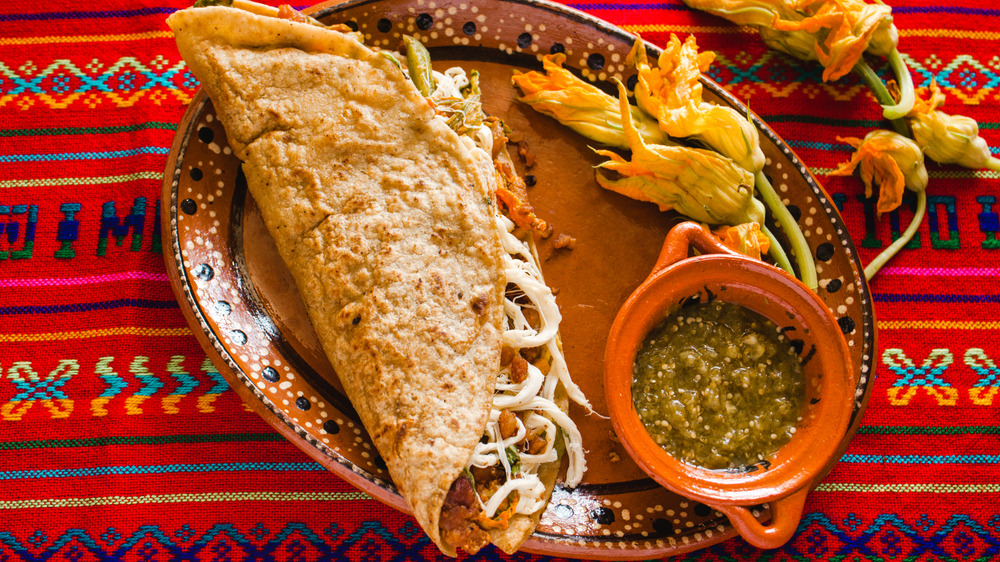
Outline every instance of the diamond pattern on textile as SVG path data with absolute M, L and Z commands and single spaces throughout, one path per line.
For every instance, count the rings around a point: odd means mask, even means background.
M 134 57 L 123 57 L 109 64 L 94 59 L 80 66 L 68 59 L 55 59 L 40 70 L 30 61 L 14 69 L 0 61 L 0 107 L 13 101 L 24 110 L 40 101 L 50 109 L 65 109 L 81 101 L 93 107 L 107 102 L 121 108 L 131 107 L 144 98 L 158 105 L 172 97 L 182 104 L 189 103 L 198 84 L 182 60 L 170 65 L 162 55 L 157 55 L 147 65 Z

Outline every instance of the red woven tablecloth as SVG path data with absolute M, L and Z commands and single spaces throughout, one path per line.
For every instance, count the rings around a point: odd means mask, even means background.
M 13 1 L 0 4 L 0 561 L 74 560 L 419 559 L 437 554 L 413 520 L 366 497 L 310 460 L 247 409 L 211 366 L 184 321 L 165 275 L 159 228 L 161 178 L 175 127 L 197 87 L 179 56 L 163 19 L 186 1 L 61 0 L 42 2 Z M 796 537 L 779 551 L 762 553 L 737 538 L 688 556 L 706 559 L 993 559 L 1000 556 L 1000 245 L 997 173 L 930 165 L 929 213 L 912 243 L 872 283 L 878 323 L 877 378 L 857 438 L 809 501 Z M 860 182 L 854 177 L 830 177 L 829 172 L 851 154 L 836 136 L 860 136 L 880 125 L 880 112 L 854 74 L 824 85 L 819 67 L 767 51 L 754 34 L 669 0 L 655 3 L 603 2 L 569 4 L 663 45 L 670 32 L 697 34 L 701 46 L 720 54 L 710 74 L 749 104 L 795 149 L 837 201 L 865 263 L 909 220 L 909 209 L 876 222 L 865 211 Z M 1000 10 L 974 0 L 896 0 L 894 10 L 901 46 L 919 89 L 935 78 L 949 98 L 944 110 L 972 116 L 987 141 L 999 147 Z M 491 547 L 479 556 L 489 559 L 503 557 Z

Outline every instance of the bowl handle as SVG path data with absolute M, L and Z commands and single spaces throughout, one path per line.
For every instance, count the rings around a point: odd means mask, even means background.
M 677 224 L 668 233 L 656 263 L 653 268 L 651 275 L 679 261 L 688 257 L 689 249 L 692 245 L 704 254 L 723 254 L 742 255 L 725 246 L 713 235 L 699 224 L 691 220 Z
M 756 547 L 766 549 L 778 548 L 787 542 L 794 534 L 800 521 L 805 501 L 809 491 L 809 485 L 789 496 L 770 502 L 772 516 L 769 526 L 763 526 L 748 509 L 740 506 L 713 506 L 728 517 L 731 523 L 746 541 Z

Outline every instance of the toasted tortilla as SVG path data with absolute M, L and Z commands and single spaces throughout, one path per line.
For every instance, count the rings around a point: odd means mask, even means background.
M 444 124 L 394 63 L 364 46 L 351 35 L 231 8 L 209 7 L 176 11 L 167 21 L 175 34 L 180 52 L 213 101 L 267 227 L 300 292 L 320 342 L 398 487 L 426 534 L 449 556 L 456 550 L 440 541 L 439 514 L 448 489 L 464 468 L 486 424 L 499 365 L 504 281 L 499 240 L 490 208 L 494 191 L 492 163 L 477 155 Z

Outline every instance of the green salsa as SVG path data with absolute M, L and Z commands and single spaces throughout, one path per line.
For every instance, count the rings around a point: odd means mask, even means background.
M 796 430 L 805 396 L 805 382 L 801 363 L 794 348 L 774 323 L 755 312 L 735 304 L 715 301 L 685 306 L 654 328 L 646 338 L 636 357 L 632 389 L 635 408 L 647 431 L 658 444 L 678 460 L 708 469 L 736 469 L 764 460 L 789 441 Z

